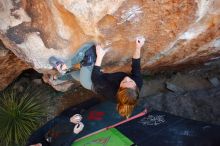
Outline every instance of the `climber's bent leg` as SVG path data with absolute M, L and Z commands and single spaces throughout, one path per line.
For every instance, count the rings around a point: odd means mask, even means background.
M 91 76 L 93 68 L 93 64 L 92 66 L 82 66 L 80 70 L 80 82 L 83 87 L 89 90 L 92 90 L 92 83 Z
M 83 59 L 85 55 L 85 52 L 93 46 L 95 45 L 95 42 L 88 42 L 84 44 L 70 57 L 71 58 L 64 63 L 66 63 L 68 67 L 73 67 L 71 66 L 79 63 L 83 60 Z

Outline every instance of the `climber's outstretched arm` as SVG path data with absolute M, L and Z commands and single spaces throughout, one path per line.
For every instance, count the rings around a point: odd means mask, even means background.
M 142 37 L 137 37 L 136 40 L 136 48 L 134 53 L 133 56 L 134 59 L 139 59 L 140 57 L 141 48 L 142 48 L 145 42 L 145 38 L 141 36 Z
M 134 54 L 133 53 L 132 63 L 131 67 L 132 67 L 131 73 L 132 79 L 134 79 L 139 89 L 141 89 L 141 88 L 143 84 L 143 80 L 141 74 L 140 58 L 140 54 L 142 46 L 143 46 L 145 41 L 144 37 L 137 37 L 136 40 L 136 48 Z

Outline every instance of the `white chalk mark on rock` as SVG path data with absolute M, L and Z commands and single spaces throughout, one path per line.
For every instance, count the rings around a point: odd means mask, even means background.
M 198 7 L 197 14 L 196 14 L 198 18 L 197 18 L 196 22 L 199 22 L 211 9 L 212 5 L 214 1 L 215 0 L 196 0 Z
M 152 115 L 147 116 L 149 117 L 145 117 L 140 120 L 139 123 L 145 126 L 145 125 L 149 125 L 156 126 L 165 122 L 165 118 L 163 117 L 166 115 L 154 115 L 156 116 Z
M 121 21 L 118 23 L 116 24 L 120 24 L 118 25 L 125 23 L 127 21 L 131 21 L 129 22 L 134 21 L 135 22 L 139 21 L 138 17 L 137 16 L 142 13 L 143 13 L 142 8 L 144 7 L 138 7 L 140 6 L 136 5 L 132 7 L 127 11 L 123 11 L 122 13 L 123 13 L 121 16 Z

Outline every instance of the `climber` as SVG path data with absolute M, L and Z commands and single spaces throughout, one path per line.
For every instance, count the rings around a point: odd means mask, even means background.
M 133 55 L 132 62 L 132 68 L 131 73 L 130 75 L 126 73 L 122 72 L 110 73 L 102 73 L 100 65 L 101 67 L 102 60 L 107 50 L 102 49 L 100 45 L 96 46 L 96 50 L 97 58 L 94 67 L 93 66 L 92 76 L 91 76 L 95 92 L 109 98 L 113 98 L 116 97 L 117 101 L 117 109 L 120 115 L 127 118 L 130 116 L 137 102 L 139 96 L 139 92 L 142 86 L 143 82 L 141 75 L 140 68 L 140 53 L 141 49 L 144 44 L 145 40 L 144 37 L 137 37 L 136 40 L 136 48 Z
M 136 37 L 136 48 L 133 55 L 132 62 L 132 67 L 131 76 L 123 72 L 111 73 L 103 73 L 101 70 L 101 66 L 102 60 L 104 56 L 109 49 L 103 49 L 101 45 L 95 45 L 95 43 L 88 43 L 82 46 L 73 56 L 70 61 L 65 62 L 55 57 L 50 57 L 49 61 L 51 65 L 59 71 L 61 75 L 57 77 L 54 81 L 58 84 L 66 80 L 70 80 L 74 79 L 80 82 L 83 87 L 96 93 L 98 93 L 108 98 L 117 98 L 118 103 L 117 105 L 117 109 L 120 115 L 128 118 L 131 114 L 135 105 L 136 105 L 138 99 L 139 93 L 143 83 L 141 76 L 140 69 L 140 52 L 143 45 L 145 41 L 144 37 Z M 80 61 L 81 67 L 79 71 L 74 71 L 65 73 L 71 65 L 79 63 Z

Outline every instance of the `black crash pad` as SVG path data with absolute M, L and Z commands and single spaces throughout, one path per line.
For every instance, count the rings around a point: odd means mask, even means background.
M 220 126 L 209 124 L 202 122 L 192 120 L 183 118 L 166 113 L 164 112 L 154 111 L 144 116 L 131 121 L 117 127 L 115 128 L 118 130 L 139 146 L 220 146 Z

